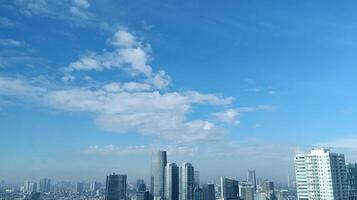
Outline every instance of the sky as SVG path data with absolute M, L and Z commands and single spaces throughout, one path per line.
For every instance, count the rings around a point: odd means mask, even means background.
M 129 180 L 149 177 L 151 151 L 161 149 L 168 151 L 168 161 L 177 163 L 190 162 L 200 171 L 202 181 L 217 181 L 219 176 L 245 178 L 247 169 L 256 169 L 258 177 L 283 182 L 294 173 L 293 160 L 295 152 L 305 151 L 315 147 L 330 147 L 334 151 L 344 153 L 347 162 L 357 162 L 357 110 L 356 77 L 357 23 L 356 2 L 278 0 L 270 1 L 246 1 L 240 0 L 214 1 L 194 0 L 190 1 L 110 0 L 4 0 L 0 5 L 0 179 L 21 181 L 26 179 L 35 180 L 41 177 L 48 177 L 58 180 L 104 180 L 106 175 L 113 172 L 128 174 Z

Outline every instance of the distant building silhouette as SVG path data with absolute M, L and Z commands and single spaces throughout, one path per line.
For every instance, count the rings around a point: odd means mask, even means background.
M 202 188 L 202 199 L 205 200 L 213 200 L 217 199 L 215 197 L 215 185 L 213 184 L 204 184 Z

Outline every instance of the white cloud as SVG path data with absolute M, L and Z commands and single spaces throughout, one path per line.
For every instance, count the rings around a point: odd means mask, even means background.
M 75 2 L 73 3 L 79 7 L 86 9 L 90 7 L 90 4 L 88 0 L 76 0 L 72 1 Z
M 75 80 L 75 77 L 69 74 L 67 74 L 60 79 L 64 82 L 71 82 Z
M 216 119 L 218 121 L 223 122 L 228 124 L 239 125 L 240 122 L 239 121 L 237 118 L 239 113 L 238 112 L 237 110 L 233 109 L 229 109 L 221 112 L 213 113 L 213 115 Z
M 67 111 L 77 111 L 94 113 L 97 125 L 108 131 L 120 133 L 135 132 L 145 135 L 151 135 L 179 142 L 194 142 L 208 140 L 214 140 L 224 135 L 226 131 L 212 122 L 204 120 L 187 120 L 186 117 L 191 111 L 192 107 L 197 104 L 216 105 L 226 105 L 231 102 L 231 98 L 224 98 L 216 96 L 213 94 L 203 94 L 191 91 L 182 93 L 174 92 L 169 92 L 161 94 L 156 91 L 140 92 L 114 91 L 108 91 L 101 88 L 91 89 L 80 87 L 73 87 L 69 89 L 46 89 L 40 86 L 34 86 L 29 83 L 19 79 L 5 78 L 0 78 L 0 94 L 3 95 L 19 97 L 29 97 L 48 106 Z
M 16 40 L 10 39 L 0 39 L 0 46 L 11 47 L 20 47 L 24 45 L 24 42 Z
M 276 107 L 275 106 L 267 105 L 257 105 L 259 106 L 247 107 L 241 107 L 233 109 L 231 108 L 223 111 L 217 112 L 212 114 L 215 118 L 216 121 L 221 122 L 232 125 L 236 125 L 236 126 L 240 124 L 240 122 L 238 119 L 240 113 L 247 112 L 266 111 L 272 111 L 276 109 Z
M 276 106 L 268 105 L 257 105 L 259 106 L 245 107 L 241 107 L 236 110 L 239 112 L 248 112 L 263 111 L 272 111 L 277 109 Z
M 200 117 L 192 118 L 190 115 L 198 105 L 207 105 L 219 110 L 220 106 L 228 107 L 235 99 L 231 97 L 224 97 L 214 94 L 205 94 L 195 91 L 185 91 L 179 92 L 163 90 L 169 86 L 170 78 L 162 69 L 155 74 L 148 63 L 152 52 L 145 47 L 149 47 L 126 30 L 120 29 L 110 41 L 115 47 L 113 51 L 104 50 L 100 55 L 94 52 L 83 55 L 79 60 L 68 65 L 66 73 L 61 80 L 65 82 L 72 81 L 70 85 L 50 87 L 36 83 L 32 83 L 23 79 L 0 77 L 0 96 L 27 97 L 47 106 L 66 111 L 79 112 L 88 112 L 93 114 L 95 123 L 104 130 L 119 133 L 125 133 L 132 132 L 144 135 L 150 135 L 161 139 L 165 139 L 180 143 L 217 140 L 223 137 L 229 130 L 211 120 Z M 119 69 L 124 70 L 132 81 L 125 82 L 109 81 L 86 85 L 86 82 L 76 85 L 77 76 L 71 75 L 77 71 L 85 72 L 89 70 L 101 70 Z M 268 106 L 258 106 L 233 109 L 214 114 L 220 121 L 235 123 L 240 123 L 236 119 L 238 112 L 250 112 L 260 110 L 272 110 L 276 107 Z
M 98 71 L 114 69 L 118 69 L 122 70 L 126 72 L 130 75 L 135 77 L 140 75 L 145 77 L 145 82 L 151 84 L 155 88 L 160 89 L 164 89 L 169 86 L 171 79 L 163 70 L 159 70 L 159 72 L 155 74 L 152 69 L 149 63 L 151 56 L 151 49 L 149 44 L 144 44 L 140 41 L 133 35 L 126 30 L 122 29 L 115 33 L 113 37 L 107 42 L 115 48 L 111 51 L 103 50 L 102 54 L 99 54 L 92 52 L 87 53 L 81 56 L 79 60 L 71 63 L 67 68 L 67 71 L 71 72 L 76 71 L 87 71 L 94 70 Z
M 137 41 L 136 37 L 127 31 L 125 30 L 118 30 L 110 40 L 107 40 L 107 42 L 111 45 L 115 47 L 133 47 L 138 46 L 141 44 Z

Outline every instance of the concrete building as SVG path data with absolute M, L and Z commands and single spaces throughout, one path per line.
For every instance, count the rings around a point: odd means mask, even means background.
M 295 157 L 295 169 L 298 200 L 347 200 L 348 198 L 347 178 L 345 162 L 344 155 L 339 153 L 333 153 L 328 149 L 322 148 L 314 149 L 310 152 L 305 154 L 297 154 Z

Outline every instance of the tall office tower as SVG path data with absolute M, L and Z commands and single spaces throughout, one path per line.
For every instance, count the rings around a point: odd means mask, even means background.
M 30 182 L 29 192 L 32 193 L 37 192 L 37 183 L 35 182 Z
M 347 180 L 348 186 L 349 200 L 357 200 L 357 163 L 353 164 L 348 163 L 346 164 L 347 174 Z
M 237 180 L 233 179 L 225 178 L 221 177 L 221 200 L 239 200 L 239 185 Z
M 266 180 L 265 179 L 263 186 L 263 191 L 265 192 L 266 196 L 266 197 L 268 200 L 272 200 L 276 199 L 275 193 L 274 190 L 274 182 Z
M 192 164 L 186 162 L 185 164 L 184 162 L 180 170 L 180 188 L 179 186 L 180 192 L 180 200 L 193 200 L 194 198 L 194 168 Z
M 202 200 L 203 198 L 203 193 L 201 188 L 197 187 L 195 187 L 194 190 L 194 200 Z
M 291 188 L 291 183 L 290 176 L 288 173 L 287 178 L 287 185 L 288 189 Z
M 255 192 L 257 189 L 257 185 L 256 174 L 255 170 L 248 170 L 247 175 L 247 182 L 250 182 L 252 185 L 254 189 Z
M 239 185 L 239 195 L 240 199 L 245 200 L 254 200 L 254 188 L 250 182 L 240 182 Z
M 84 184 L 81 182 L 77 182 L 76 185 L 76 193 L 80 195 L 83 194 L 84 190 Z
M 295 157 L 295 167 L 297 190 L 299 200 L 347 200 L 348 198 L 347 178 L 345 162 L 344 155 L 337 153 L 333 153 L 328 149 L 322 148 L 314 149 L 310 152 L 306 154 L 297 154 Z
M 160 200 L 164 199 L 164 184 L 165 174 L 164 176 L 165 167 L 167 163 L 167 158 L 166 151 L 162 151 L 158 150 L 160 151 L 154 151 L 152 152 L 151 165 L 151 169 L 150 188 L 150 192 L 154 199 L 155 200 Z
M 178 166 L 174 163 L 168 163 L 165 168 L 165 200 L 179 200 L 179 170 Z
M 106 185 L 105 200 L 126 200 L 126 194 L 127 180 L 127 176 L 125 175 L 111 174 L 106 177 Z
M 136 190 L 139 191 L 146 191 L 146 185 L 144 180 L 142 179 L 138 179 L 136 182 Z
M 149 191 L 137 191 L 136 194 L 136 200 L 149 200 Z
M 101 185 L 100 182 L 95 181 L 91 183 L 90 187 L 90 191 L 92 196 L 96 195 L 98 190 L 100 190 Z
M 47 178 L 42 178 L 44 179 L 40 179 L 39 184 L 39 192 L 50 192 L 51 184 L 51 180 Z
M 263 191 L 268 192 L 273 192 L 274 190 L 274 182 L 265 180 L 264 183 L 263 187 Z
M 30 181 L 26 180 L 25 179 L 24 186 L 24 191 L 25 193 L 29 193 L 30 191 Z
M 196 170 L 194 172 L 194 186 L 195 188 L 199 188 L 200 186 L 200 172 Z
M 215 200 L 215 185 L 213 184 L 204 184 L 202 188 L 202 200 Z

